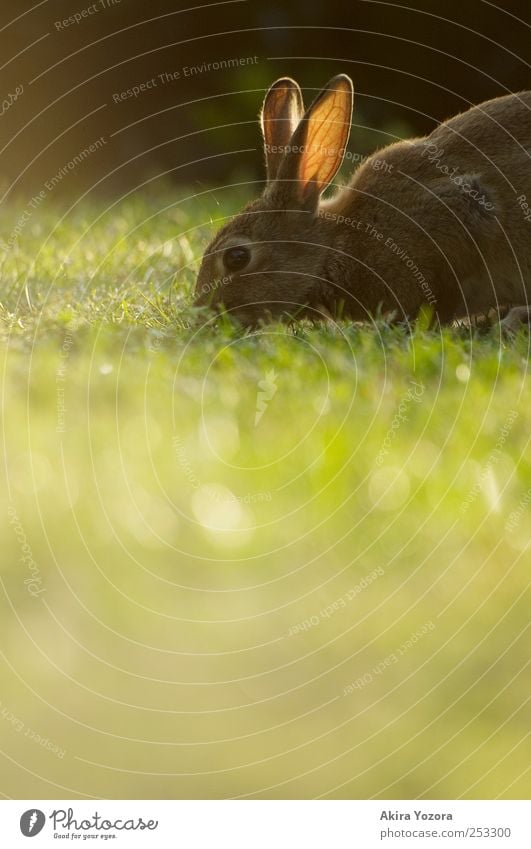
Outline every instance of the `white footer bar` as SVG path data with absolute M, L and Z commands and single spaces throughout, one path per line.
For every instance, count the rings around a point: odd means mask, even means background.
M 0 844 L 6 847 L 30 846 L 35 847 L 86 845 L 126 847 L 181 847 L 189 849 L 302 849 L 396 847 L 471 847 L 495 849 L 529 849 L 531 845 L 531 803 L 523 801 L 290 801 L 286 800 L 242 801 L 173 801 L 169 800 L 65 801 L 10 801 L 0 801 Z

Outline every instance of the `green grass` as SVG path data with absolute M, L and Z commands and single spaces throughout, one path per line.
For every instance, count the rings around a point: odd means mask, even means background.
M 238 199 L 209 195 L 179 202 L 171 193 L 61 209 L 43 205 L 30 216 L 12 251 L 1 253 L 3 436 L 1 646 L 1 793 L 14 798 L 256 797 L 515 798 L 527 796 L 527 655 L 530 490 L 528 336 L 504 343 L 497 333 L 448 328 L 444 333 L 377 326 L 270 328 L 245 336 L 226 324 L 201 330 L 189 301 L 198 260 L 212 230 L 210 219 L 237 208 Z M 7 242 L 22 210 L 10 205 L 2 211 L 1 236 Z M 264 380 L 270 399 L 257 423 L 257 395 Z

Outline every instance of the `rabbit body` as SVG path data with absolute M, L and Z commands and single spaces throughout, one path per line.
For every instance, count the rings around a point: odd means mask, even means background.
M 375 153 L 354 171 L 350 182 L 326 201 L 320 197 L 337 172 L 345 154 L 351 117 L 353 84 L 342 74 L 329 82 L 305 114 L 299 87 L 287 77 L 272 85 L 263 104 L 262 122 L 268 177 L 264 193 L 221 229 L 205 253 L 196 286 L 197 303 L 222 306 L 246 324 L 256 324 L 261 318 L 282 316 L 345 317 L 364 321 L 380 311 L 409 321 L 427 306 L 442 323 L 503 304 L 526 304 L 531 297 L 531 91 L 487 101 L 443 123 L 427 137 L 397 142 Z

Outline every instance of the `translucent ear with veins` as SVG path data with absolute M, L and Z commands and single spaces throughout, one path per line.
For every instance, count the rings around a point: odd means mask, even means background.
M 352 116 L 353 94 L 353 84 L 348 76 L 342 74 L 331 79 L 317 97 L 299 122 L 292 136 L 277 172 L 277 180 L 292 183 L 291 195 L 294 201 L 316 205 L 320 195 L 334 178 L 342 163 L 349 137 Z
M 333 179 L 342 163 L 349 137 L 352 115 L 353 88 L 350 79 L 343 74 L 331 80 L 309 109 L 304 119 L 307 123 L 305 150 L 302 156 L 299 171 L 299 180 L 303 185 L 311 181 L 316 182 L 320 194 Z

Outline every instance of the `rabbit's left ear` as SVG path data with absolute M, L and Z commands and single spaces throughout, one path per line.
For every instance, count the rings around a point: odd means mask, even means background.
M 276 81 L 269 89 L 265 97 L 260 117 L 267 171 L 268 184 L 275 179 L 286 148 L 289 143 L 304 112 L 302 95 L 299 85 L 292 79 L 287 76 Z
M 285 156 L 277 175 L 279 181 L 289 181 L 293 188 L 284 187 L 293 197 L 293 189 L 297 200 L 304 204 L 317 205 L 320 195 L 333 179 L 342 164 L 350 132 L 353 100 L 353 84 L 348 76 L 341 74 L 330 80 L 311 105 L 297 127 L 292 137 L 289 151 Z

